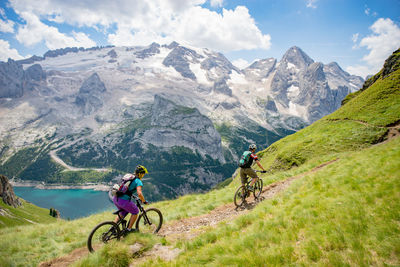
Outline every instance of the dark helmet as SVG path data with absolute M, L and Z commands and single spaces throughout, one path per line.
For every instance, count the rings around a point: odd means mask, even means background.
M 255 144 L 251 144 L 249 147 L 249 150 L 253 150 L 257 149 L 256 145 Z
M 135 173 L 138 174 L 143 173 L 147 174 L 148 173 L 147 169 L 143 166 L 142 165 L 138 165 L 135 170 Z

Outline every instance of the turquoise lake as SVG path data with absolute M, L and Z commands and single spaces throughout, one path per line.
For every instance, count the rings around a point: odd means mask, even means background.
M 53 208 L 60 210 L 61 218 L 66 219 L 74 219 L 87 216 L 96 213 L 107 210 L 113 211 L 115 208 L 114 204 L 109 201 L 108 192 L 83 189 L 39 189 L 32 187 L 14 187 L 14 191 L 16 195 L 40 207 L 48 209 Z

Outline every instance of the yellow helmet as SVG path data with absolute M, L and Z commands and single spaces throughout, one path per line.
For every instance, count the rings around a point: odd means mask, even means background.
M 138 165 L 135 170 L 135 172 L 136 174 L 143 173 L 147 174 L 148 173 L 147 169 L 143 166 L 142 165 Z

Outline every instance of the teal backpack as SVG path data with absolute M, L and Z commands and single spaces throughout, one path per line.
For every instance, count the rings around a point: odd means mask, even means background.
M 245 151 L 241 157 L 239 161 L 239 167 L 247 167 L 247 168 L 251 166 L 247 166 L 250 160 L 250 155 L 253 153 L 250 151 Z

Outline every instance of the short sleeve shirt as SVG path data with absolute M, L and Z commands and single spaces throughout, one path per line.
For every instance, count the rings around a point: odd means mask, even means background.
M 142 186 L 143 186 L 143 182 L 138 178 L 136 179 L 134 179 L 131 183 L 129 187 L 129 191 L 133 191 L 132 192 L 137 194 L 137 187 Z M 120 198 L 123 199 L 128 200 L 131 198 L 127 195 L 122 195 Z
M 258 156 L 254 153 L 253 152 L 250 156 L 250 161 L 249 159 L 250 165 L 250 167 L 253 163 L 253 161 L 257 161 L 258 160 Z

